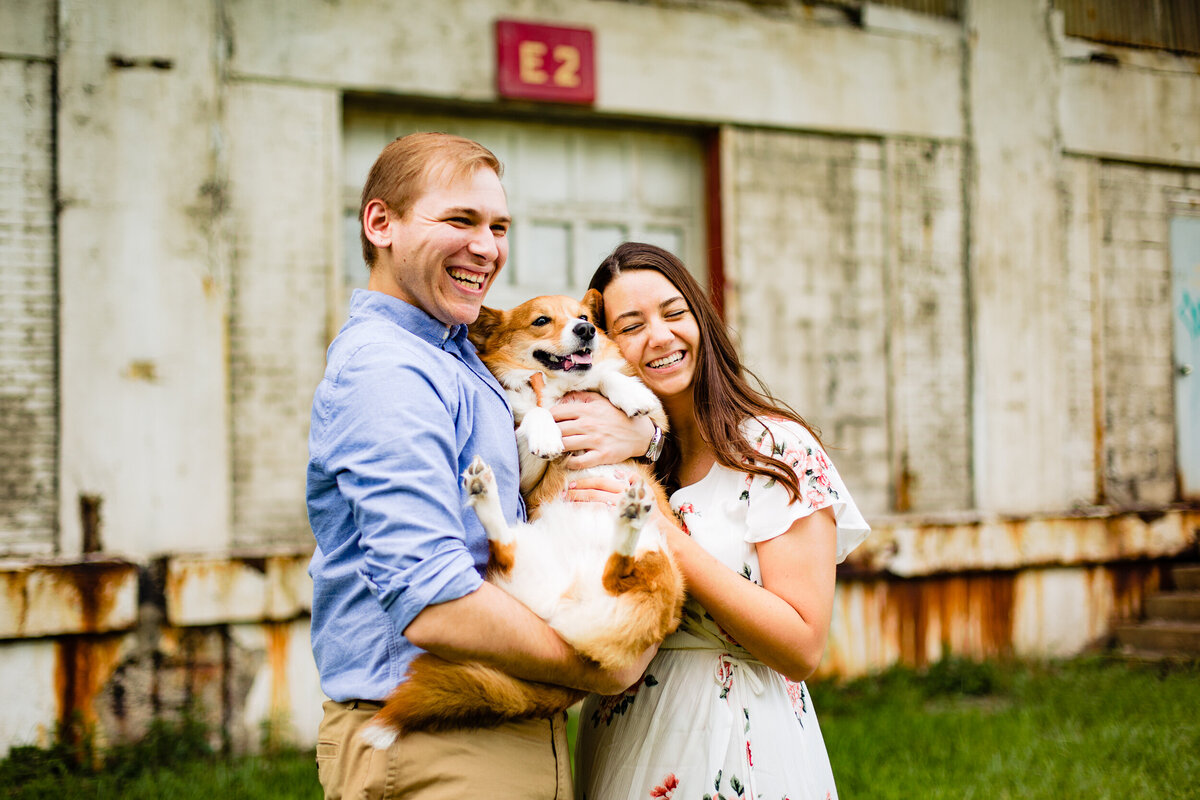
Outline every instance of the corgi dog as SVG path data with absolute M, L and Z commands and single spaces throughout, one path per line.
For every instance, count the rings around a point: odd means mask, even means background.
M 530 521 L 509 526 L 505 521 L 491 469 L 477 457 L 462 476 L 466 496 L 488 536 L 490 556 L 486 579 L 510 593 L 546 621 L 582 655 L 606 669 L 625 667 L 678 626 L 684 594 L 683 580 L 660 532 L 649 516 L 655 503 L 671 519 L 670 507 L 649 466 L 634 461 L 576 471 L 565 467 L 563 441 L 548 408 L 572 391 L 597 391 L 629 416 L 647 414 L 665 431 L 667 421 L 659 400 L 636 377 L 616 346 L 593 323 L 600 294 L 592 289 L 583 302 L 560 296 L 537 297 L 507 312 L 484 308 L 468 331 L 481 359 L 504 387 L 514 414 L 521 461 L 521 485 Z M 510 719 L 552 716 L 581 699 L 586 693 L 565 687 L 525 681 L 479 663 L 454 664 L 427 652 L 412 661 L 406 679 L 389 696 L 382 710 L 363 728 L 362 737 L 375 748 L 387 748 L 402 732 L 494 725 Z M 571 502 L 564 497 L 568 482 L 583 474 L 627 474 L 638 473 L 615 505 Z

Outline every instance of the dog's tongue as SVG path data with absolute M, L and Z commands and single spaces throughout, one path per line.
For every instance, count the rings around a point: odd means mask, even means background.
M 568 371 L 576 366 L 585 365 L 590 365 L 592 362 L 592 357 L 590 353 L 576 353 L 564 358 L 563 365 L 563 369 Z

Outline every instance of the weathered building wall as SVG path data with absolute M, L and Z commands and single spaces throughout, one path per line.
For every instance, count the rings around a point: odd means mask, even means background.
M 1107 502 L 1119 505 L 1160 505 L 1176 498 L 1175 408 L 1172 401 L 1175 373 L 1172 355 L 1171 263 L 1168 238 L 1169 217 L 1185 205 L 1200 212 L 1200 170 L 1170 170 L 1114 163 L 1093 163 L 1099 235 L 1095 266 L 1099 291 L 1096 302 L 1102 322 L 1097 380 L 1103 400 L 1103 424 L 1098 427 L 1102 441 L 1102 491 Z
M 878 670 L 898 662 L 919 666 L 935 662 L 947 653 L 976 658 L 1033 657 L 1069 657 L 1107 638 L 1115 620 L 1137 618 L 1146 596 L 1159 588 L 1170 560 L 1197 547 L 1200 512 L 1190 510 L 1153 513 L 1116 513 L 1100 509 L 1066 516 L 1033 516 L 1021 519 L 975 514 L 924 522 L 899 519 L 876 519 L 871 537 L 851 555 L 839 578 L 829 643 L 819 674 L 850 675 Z
M 407 3 L 288 1 L 47 0 L 0 5 L 0 489 L 0 554 L 58 557 L 0 563 L 0 703 L 0 746 L 35 740 L 77 711 L 111 737 L 136 736 L 152 718 L 197 701 L 238 747 L 256 743 L 260 721 L 311 744 L 321 699 L 307 643 L 309 535 L 303 481 L 310 397 L 322 371 L 324 348 L 343 318 L 343 96 L 407 114 L 487 114 L 536 126 L 542 109 L 496 98 L 492 22 L 501 15 L 595 29 L 599 95 L 594 109 L 555 109 L 555 124 L 641 123 L 718 133 L 719 206 L 729 318 L 754 369 L 817 425 L 876 533 L 843 572 L 825 673 L 855 674 L 901 660 L 920 665 L 943 653 L 1069 655 L 1106 634 L 1114 617 L 1133 615 L 1159 579 L 1160 561 L 1192 551 L 1199 522 L 1190 506 L 1175 505 L 1166 221 L 1171 213 L 1200 213 L 1200 86 L 1195 59 L 1066 40 L 1048 0 L 966 0 L 962 23 L 865 5 L 858 27 L 839 12 L 809 5 L 571 0 L 417 0 Z M 83 557 L 92 550 L 125 558 L 118 569 Z
M 775 392 L 816 423 L 861 506 L 876 512 L 967 509 L 971 502 L 966 300 L 962 259 L 962 162 L 960 145 L 929 140 L 854 138 L 734 128 L 726 129 L 730 204 L 725 209 L 729 239 L 733 241 L 728 278 L 730 316 L 750 365 Z
M 886 421 L 888 392 L 885 348 L 883 147 L 877 140 L 805 135 L 778 131 L 731 129 L 726 152 L 731 164 L 732 268 L 727 276 L 730 294 L 738 298 L 731 318 L 751 367 L 779 395 L 819 426 L 841 471 L 852 476 L 855 499 L 866 509 L 888 509 L 890 480 Z
M 219 127 L 218 4 L 203 0 L 164 2 L 69 0 L 58 5 L 57 92 L 58 246 L 60 398 L 60 553 L 86 550 L 79 506 L 82 495 L 99 503 L 99 549 L 140 557 L 159 552 L 228 547 L 230 486 L 227 363 L 228 268 L 219 237 L 224 191 L 222 168 L 224 141 Z
M 335 263 L 341 246 L 339 179 L 341 110 L 338 93 L 324 89 L 244 80 L 229 87 L 225 108 L 225 129 L 229 144 L 231 269 L 229 367 L 231 386 L 233 470 L 233 540 L 239 547 L 304 542 L 311 537 L 304 500 L 304 474 L 312 393 L 323 374 Z
M 886 271 L 887 367 L 892 508 L 895 512 L 928 512 L 973 508 L 969 322 L 963 231 L 966 218 L 963 206 L 965 171 L 964 147 L 959 143 L 918 140 L 889 139 L 886 152 Z
M 0 10 L 0 142 L 0 452 L 0 551 L 26 553 L 48 553 L 53 551 L 57 520 L 57 459 L 56 304 L 54 143 L 53 70 L 53 5 L 48 3 L 19 4 Z
M 969 254 L 973 341 L 974 480 L 976 505 L 983 509 L 1022 513 L 1063 506 L 1068 498 L 1088 494 L 1091 471 L 1072 468 L 1069 458 L 1072 440 L 1090 440 L 1090 419 L 1072 413 L 1072 400 L 1083 387 L 1070 385 L 1068 364 L 1086 353 L 1087 339 L 1069 337 L 1065 315 L 1057 312 L 1069 292 L 1068 275 L 1060 266 L 1065 246 L 1060 218 L 1061 135 L 1056 111 L 1062 76 L 1045 2 L 1008 3 L 988 0 L 968 3 L 966 22 L 977 35 L 964 65 L 969 86 L 967 115 L 972 146 Z M 1068 442 L 1067 448 L 1044 448 L 1047 441 Z

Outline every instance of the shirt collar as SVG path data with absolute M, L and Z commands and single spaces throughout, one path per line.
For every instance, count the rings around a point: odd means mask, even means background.
M 452 339 L 461 348 L 467 334 L 467 325 L 457 324 L 449 327 L 423 310 L 400 299 L 384 293 L 362 289 L 354 289 L 350 302 L 350 316 L 379 316 L 397 324 L 435 347 L 442 348 L 448 339 Z

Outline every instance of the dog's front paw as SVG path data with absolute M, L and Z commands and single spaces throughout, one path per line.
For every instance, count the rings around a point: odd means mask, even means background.
M 525 417 L 517 431 L 519 437 L 523 438 L 527 448 L 530 453 L 540 458 L 549 460 L 561 456 L 565 450 L 560 430 L 549 412 L 544 409 L 538 408 L 530 411 Z
M 610 402 L 627 415 L 631 417 L 647 414 L 661 407 L 660 402 L 653 392 L 638 381 L 622 375 L 623 380 L 614 380 L 610 382 L 605 393 Z
M 463 484 L 468 496 L 468 503 L 473 506 L 487 499 L 489 495 L 495 495 L 495 479 L 492 470 L 479 456 L 475 456 L 472 462 L 463 473 Z

